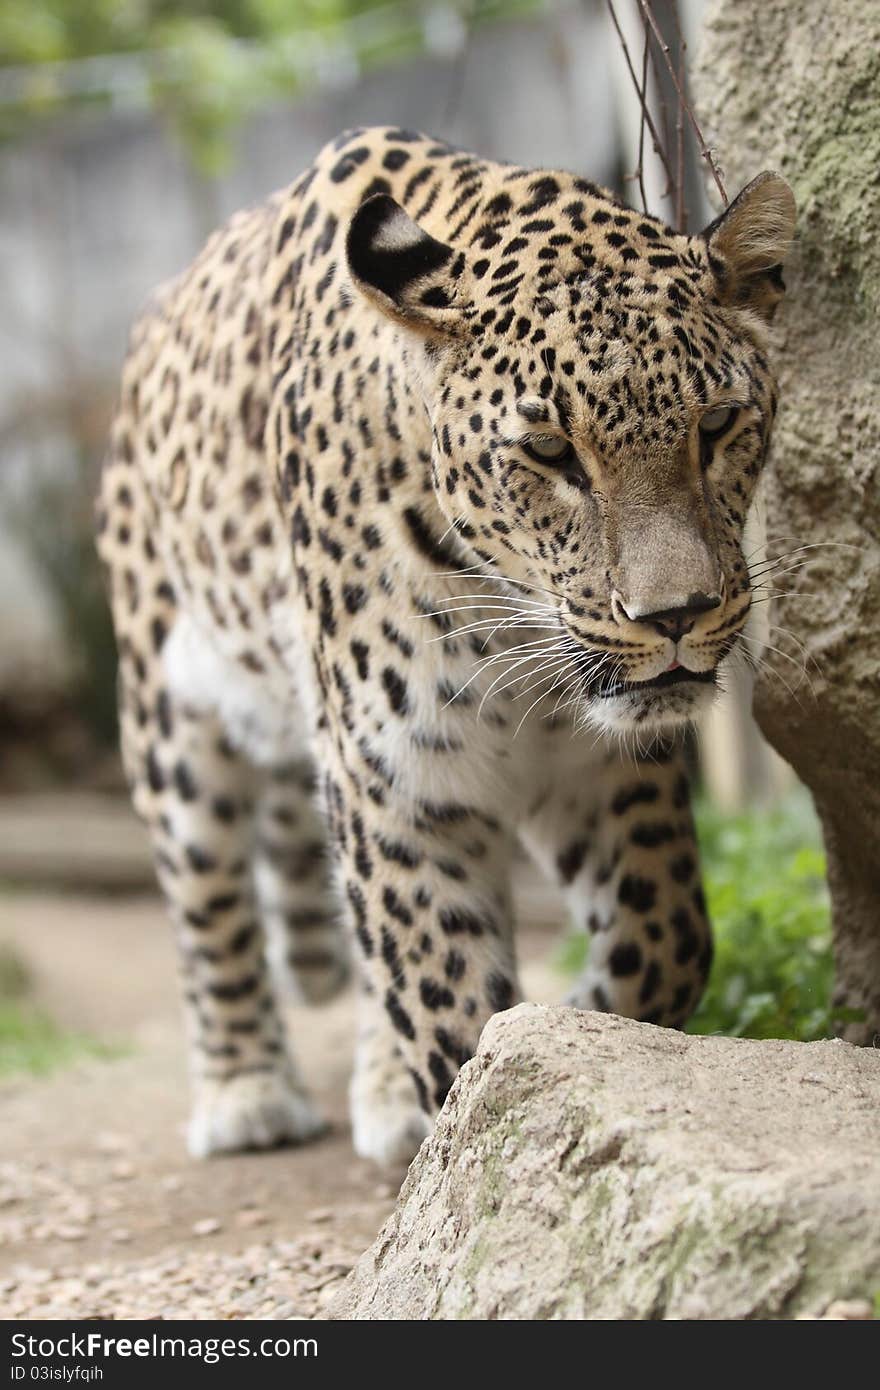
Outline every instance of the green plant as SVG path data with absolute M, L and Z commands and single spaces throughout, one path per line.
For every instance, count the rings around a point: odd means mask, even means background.
M 726 817 L 705 803 L 698 808 L 697 816 L 709 910 L 715 932 L 715 958 L 706 994 L 688 1028 L 688 1032 L 811 1040 L 831 1035 L 834 1020 L 830 1002 L 833 972 L 829 904 L 820 831 L 808 794 L 800 789 L 777 808 Z
M 14 951 L 0 943 L 0 1079 L 19 1074 L 46 1075 L 62 1066 L 87 1058 L 112 1058 L 123 1054 L 123 1048 L 62 1028 L 30 999 L 31 979 L 26 965 Z
M 322 78 L 331 81 L 431 49 L 432 20 L 463 30 L 504 17 L 540 13 L 540 0 L 448 0 L 442 7 L 431 0 L 227 0 L 27 0 L 0 0 L 0 67 L 14 68 L 0 111 L 0 139 L 19 136 L 33 121 L 57 119 L 72 110 L 112 105 L 148 106 L 172 127 L 198 170 L 208 178 L 222 172 L 234 158 L 234 135 L 246 117 L 273 101 L 288 102 Z
M 0 1003 L 0 1078 L 18 1074 L 46 1075 L 62 1066 L 87 1058 L 111 1058 L 121 1055 L 120 1048 L 77 1033 L 65 1031 L 42 1011 L 27 1003 Z

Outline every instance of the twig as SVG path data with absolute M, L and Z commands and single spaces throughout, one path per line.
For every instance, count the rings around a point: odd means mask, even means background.
M 683 102 L 680 96 L 677 106 L 676 125 L 676 175 L 677 179 L 676 196 L 676 228 L 682 232 L 687 232 L 687 209 L 685 201 L 684 146 L 684 119 Z M 677 0 L 670 0 L 677 35 L 679 79 L 682 91 L 684 90 L 685 58 L 686 44 L 679 24 Z
M 656 51 L 656 45 L 650 45 L 650 58 L 654 76 L 663 134 L 663 148 L 668 151 L 671 147 L 669 123 L 669 105 L 666 94 L 664 79 Z M 669 176 L 665 187 L 661 196 L 664 201 L 671 197 L 673 190 L 671 175 Z M 642 21 L 646 32 L 650 37 L 650 32 L 643 16 Z
M 687 116 L 697 140 L 701 156 L 706 160 L 717 188 L 725 206 L 729 206 L 729 200 L 717 166 L 711 151 L 707 145 L 691 105 L 688 101 L 671 58 L 669 46 L 665 41 L 655 19 L 649 0 L 637 0 L 645 20 L 649 25 L 662 54 L 678 96 L 681 108 Z
M 651 135 L 655 152 L 661 160 L 670 188 L 673 182 L 673 177 L 664 145 L 661 141 L 651 115 L 646 95 L 643 99 L 640 83 L 633 66 L 629 51 L 614 8 L 613 0 L 607 0 L 607 6 L 616 31 L 632 82 L 640 99 L 643 120 L 647 125 Z
M 650 44 L 650 35 L 646 24 L 644 30 L 644 46 L 642 66 L 641 86 L 639 92 L 639 98 L 641 110 L 639 129 L 637 176 L 644 211 L 648 213 L 648 207 L 644 179 L 644 139 L 646 123 L 648 67 Z

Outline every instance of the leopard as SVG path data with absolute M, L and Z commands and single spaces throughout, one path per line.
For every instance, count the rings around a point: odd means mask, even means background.
M 319 1003 L 353 979 L 355 1052 L 349 1099 L 355 1153 L 387 1168 L 408 1162 L 426 1137 L 489 1017 L 520 1002 L 511 879 L 525 853 L 558 889 L 570 924 L 590 945 L 569 1004 L 680 1030 L 701 999 L 713 953 L 693 818 L 686 730 L 712 701 L 748 618 L 753 596 L 743 530 L 768 451 L 777 400 L 772 319 L 784 292 L 783 267 L 795 230 L 794 196 L 781 175 L 762 172 L 699 234 L 682 233 L 579 175 L 485 159 L 418 132 L 382 127 L 347 130 L 290 186 L 231 218 L 182 274 L 155 292 L 133 327 L 97 501 L 97 531 L 116 631 L 122 759 L 176 935 L 192 1094 L 187 1144 L 195 1157 L 305 1142 L 326 1126 L 296 1062 L 281 1003 L 286 994 Z

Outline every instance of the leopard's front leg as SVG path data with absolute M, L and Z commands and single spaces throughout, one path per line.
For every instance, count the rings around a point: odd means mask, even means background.
M 590 944 L 588 965 L 568 1001 L 582 1008 L 611 1012 L 648 1022 L 680 1028 L 699 1003 L 712 959 L 712 939 L 701 883 L 687 772 L 682 749 L 658 750 L 653 757 L 624 757 L 615 746 L 587 777 L 561 779 L 528 825 L 523 838 L 563 891 L 574 927 L 588 931 Z
M 517 1002 L 519 994 L 513 948 L 509 877 L 512 836 L 495 818 L 462 801 L 421 802 L 412 810 L 398 803 L 387 787 L 379 804 L 344 777 L 330 777 L 328 797 L 332 832 L 341 861 L 340 883 L 362 976 L 359 1035 L 351 1097 L 355 1147 L 361 1155 L 385 1164 L 408 1161 L 431 1126 L 461 1066 L 473 1055 L 482 1027 L 491 1014 Z

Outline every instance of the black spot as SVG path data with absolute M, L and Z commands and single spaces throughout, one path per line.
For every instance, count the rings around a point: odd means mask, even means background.
M 291 539 L 294 545 L 299 545 L 304 548 L 308 548 L 311 543 L 311 530 L 301 506 L 297 505 L 292 517 L 291 528 Z
M 456 556 L 453 551 L 440 541 L 427 524 L 421 512 L 415 507 L 407 507 L 403 514 L 411 539 L 419 551 L 425 558 L 438 565 L 445 571 L 463 569 L 463 563 Z
M 410 1041 L 415 1040 L 415 1028 L 409 1015 L 401 1004 L 396 991 L 389 987 L 385 997 L 385 1006 L 394 1028 Z
M 405 984 L 405 977 L 396 939 L 386 926 L 381 928 L 381 951 L 382 957 L 391 975 L 394 986 L 399 989 L 403 988 Z
M 320 621 L 322 630 L 330 637 L 335 636 L 337 628 L 330 585 L 326 577 L 322 577 L 319 584 L 319 593 L 320 597 L 319 612 Z
M 451 1034 L 444 1027 L 436 1027 L 434 1033 L 435 1038 L 443 1053 L 459 1067 L 463 1066 L 472 1056 L 471 1050 L 461 1043 L 458 1038 Z
M 616 977 L 624 977 L 634 975 L 640 970 L 642 963 L 642 955 L 640 947 L 635 943 L 621 943 L 613 948 L 609 956 L 609 967 L 612 975 Z
M 423 1079 L 417 1072 L 410 1068 L 409 1072 L 414 1084 L 421 1109 L 426 1113 L 430 1115 L 432 1112 L 428 1092 Z
M 253 944 L 257 934 L 257 924 L 252 922 L 243 925 L 234 933 L 228 944 L 228 951 L 234 955 L 241 955 Z
M 434 1098 L 438 1106 L 442 1106 L 450 1089 L 454 1079 L 446 1062 L 440 1054 L 434 1051 L 430 1051 L 428 1057 L 428 1068 L 433 1078 L 437 1084 L 434 1093 Z
M 206 909 L 208 913 L 213 915 L 230 911 L 237 907 L 240 901 L 240 894 L 233 892 L 215 895 L 208 900 L 206 904 Z
M 213 872 L 217 867 L 216 859 L 201 847 L 195 844 L 191 844 L 186 847 L 186 856 L 189 863 L 194 872 L 201 873 Z
M 692 876 L 696 867 L 694 858 L 690 853 L 684 852 L 673 860 L 670 866 L 671 877 L 678 883 L 686 883 Z
M 350 650 L 355 661 L 357 671 L 358 675 L 361 680 L 366 680 L 369 675 L 369 648 L 365 643 L 353 639 L 350 644 Z
M 421 808 L 426 817 L 435 822 L 446 824 L 451 824 L 468 819 L 472 813 L 469 807 L 456 803 L 433 803 L 422 801 Z
M 511 1007 L 514 997 L 514 989 L 511 981 L 505 976 L 496 972 L 492 972 L 486 977 L 486 995 L 489 1003 L 493 1010 L 497 1012 L 503 1011 Z
M 372 874 L 372 864 L 367 850 L 363 822 L 360 814 L 356 813 L 351 817 L 352 828 L 355 840 L 354 864 L 361 877 L 368 880 Z
M 638 783 L 631 787 L 620 790 L 615 796 L 611 804 L 611 809 L 615 815 L 623 815 L 633 806 L 637 804 L 652 804 L 658 799 L 659 793 L 657 786 L 651 783 Z
M 403 904 L 393 888 L 389 885 L 383 889 L 383 905 L 390 916 L 405 926 L 411 926 L 413 921 L 412 912 Z
M 207 987 L 212 997 L 223 1002 L 234 1002 L 247 997 L 255 992 L 260 982 L 259 976 L 253 974 L 236 981 L 209 983 Z
M 649 1003 L 656 993 L 661 981 L 661 971 L 656 961 L 651 961 L 645 972 L 639 994 L 639 1003 L 644 1004 Z
M 387 151 L 383 159 L 383 167 L 392 172 L 395 172 L 402 168 L 409 160 L 411 156 L 409 152 L 400 148 L 395 148 Z
M 158 694 L 156 709 L 160 732 L 163 738 L 170 738 L 173 731 L 173 723 L 171 711 L 170 699 L 167 691 L 163 688 Z
M 643 848 L 655 848 L 676 839 L 676 829 L 667 822 L 640 822 L 633 827 L 630 834 L 630 839 L 633 844 Z
M 692 992 L 692 986 L 688 983 L 684 983 L 679 986 L 675 992 L 671 1006 L 674 1013 L 678 1013 L 687 1005 L 690 1000 Z
M 378 840 L 378 846 L 381 856 L 390 862 L 396 863 L 408 869 L 415 869 L 421 861 L 421 855 L 418 850 L 399 841 L 390 841 L 383 838 Z
M 366 605 L 368 596 L 364 587 L 358 584 L 344 583 L 342 592 L 344 605 L 350 614 L 354 614 Z
M 466 972 L 467 964 L 464 956 L 459 952 L 451 948 L 447 953 L 444 963 L 444 972 L 449 980 L 456 981 L 461 980 Z
M 689 799 L 689 784 L 686 776 L 683 774 L 677 778 L 673 794 L 673 805 L 675 809 L 683 809 L 688 805 Z
M 146 768 L 148 783 L 152 791 L 157 794 L 164 790 L 165 784 L 165 779 L 158 760 L 155 748 L 151 745 L 148 749 L 146 759 Z
M 686 909 L 678 909 L 672 914 L 671 923 L 678 941 L 675 957 L 677 964 L 686 964 L 697 955 L 700 945 L 700 938 L 693 925 L 692 919 Z
M 439 915 L 440 927 L 446 935 L 468 934 L 477 937 L 482 936 L 486 930 L 486 925 L 478 916 L 467 909 L 459 907 L 448 907 L 440 910 Z
M 589 842 L 585 840 L 579 840 L 574 842 L 558 855 L 556 862 L 558 871 L 563 883 L 567 884 L 571 883 L 583 866 L 589 849 Z
M 333 182 L 340 183 L 348 179 L 353 172 L 368 159 L 370 151 L 367 147 L 363 146 L 345 153 L 329 173 Z
M 289 217 L 285 219 L 280 230 L 275 252 L 280 253 L 294 231 L 296 223 L 294 217 Z
M 161 651 L 167 636 L 167 629 L 165 623 L 159 618 L 155 618 L 151 625 L 151 632 L 154 650 L 157 654 Z
M 450 990 L 435 981 L 425 977 L 420 982 L 420 996 L 423 1004 L 430 1010 L 435 1011 L 442 1007 L 452 1007 L 455 1001 L 454 996 Z
M 183 801 L 188 802 L 195 800 L 198 796 L 198 788 L 188 764 L 181 760 L 176 763 L 173 774 L 175 786 L 179 795 Z
M 448 307 L 451 301 L 447 292 L 441 286 L 432 286 L 420 296 L 419 302 L 426 307 L 441 308 Z
M 653 881 L 633 874 L 626 874 L 621 881 L 618 890 L 618 900 L 621 905 L 631 907 L 634 911 L 643 912 L 650 911 L 656 900 L 656 886 Z
M 392 667 L 385 667 L 382 672 L 382 684 L 387 696 L 391 708 L 396 714 L 403 715 L 408 712 L 409 706 L 406 682 Z

